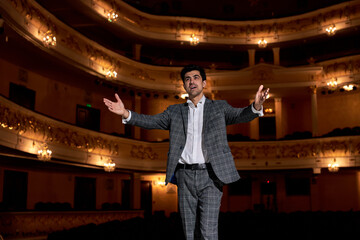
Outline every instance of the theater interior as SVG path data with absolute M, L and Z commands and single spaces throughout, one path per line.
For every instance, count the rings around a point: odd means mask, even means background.
M 264 102 L 264 116 L 247 123 L 227 126 L 229 145 L 241 180 L 224 186 L 219 223 L 219 239 L 350 239 L 360 233 L 360 114 L 358 110 L 360 102 L 360 0 L 286 0 L 199 0 L 195 1 L 183 0 L 0 0 L 0 239 L 24 240 L 93 239 L 184 239 L 178 208 L 176 185 L 164 183 L 169 144 L 169 132 L 164 130 L 149 130 L 122 124 L 122 118 L 108 111 L 102 98 L 115 99 L 114 94 L 118 93 L 127 108 L 138 113 L 154 115 L 163 112 L 169 105 L 185 103 L 187 98 L 180 75 L 181 69 L 190 63 L 204 67 L 207 75 L 205 96 L 212 100 L 225 100 L 234 107 L 245 107 L 252 103 L 259 85 L 270 88 L 269 98 Z

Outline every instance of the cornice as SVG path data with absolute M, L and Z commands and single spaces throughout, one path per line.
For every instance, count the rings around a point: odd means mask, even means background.
M 34 158 L 29 160 L 37 160 L 35 155 L 41 146 L 46 143 L 53 153 L 53 161 L 66 161 L 74 165 L 89 167 L 101 167 L 110 158 L 115 162 L 117 168 L 131 170 L 164 172 L 166 168 L 167 154 L 169 142 L 153 143 L 122 138 L 84 129 L 52 119 L 19 106 L 0 96 L 0 144 L 7 147 L 34 154 Z M 360 136 L 317 138 L 303 140 L 271 141 L 231 142 L 230 145 L 236 166 L 239 170 L 244 169 L 252 170 L 277 169 L 326 168 L 328 163 L 335 158 L 340 167 L 360 167 Z

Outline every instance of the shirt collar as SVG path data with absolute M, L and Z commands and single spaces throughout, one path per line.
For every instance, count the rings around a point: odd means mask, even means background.
M 199 104 L 202 105 L 204 104 L 206 99 L 205 95 L 203 95 L 203 96 L 198 103 L 198 105 L 199 107 Z M 188 98 L 187 102 L 190 107 L 195 108 L 195 106 L 193 102 L 189 99 Z

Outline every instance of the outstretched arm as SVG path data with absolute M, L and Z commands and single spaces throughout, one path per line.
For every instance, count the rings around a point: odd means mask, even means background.
M 260 85 L 255 97 L 254 106 L 255 109 L 259 111 L 261 110 L 261 107 L 265 101 L 267 96 L 269 92 L 269 88 L 265 89 L 263 89 L 263 85 Z
M 129 124 L 141 127 L 147 129 L 164 129 L 164 130 L 169 128 L 170 119 L 167 110 L 162 113 L 154 115 L 150 115 L 140 114 L 137 113 L 132 111 L 131 114 L 131 120 L 127 121 L 127 119 L 130 115 L 129 110 L 126 109 L 118 94 L 115 94 L 116 101 L 114 102 L 108 99 L 104 98 L 103 101 L 110 111 L 121 116 L 122 116 L 124 125 L 125 124 Z
M 119 94 L 115 94 L 116 102 L 114 102 L 108 99 L 104 98 L 103 100 L 106 106 L 108 107 L 109 111 L 110 111 L 123 117 L 124 118 L 128 118 L 129 116 L 129 111 L 126 109 L 125 108 L 123 103 L 118 95 Z

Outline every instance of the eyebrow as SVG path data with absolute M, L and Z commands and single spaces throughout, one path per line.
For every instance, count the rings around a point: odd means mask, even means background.
M 192 77 L 198 76 L 199 77 L 201 76 L 198 74 L 195 74 L 194 76 L 193 74 Z M 184 78 L 189 78 L 192 76 L 189 76 L 189 75 Z

